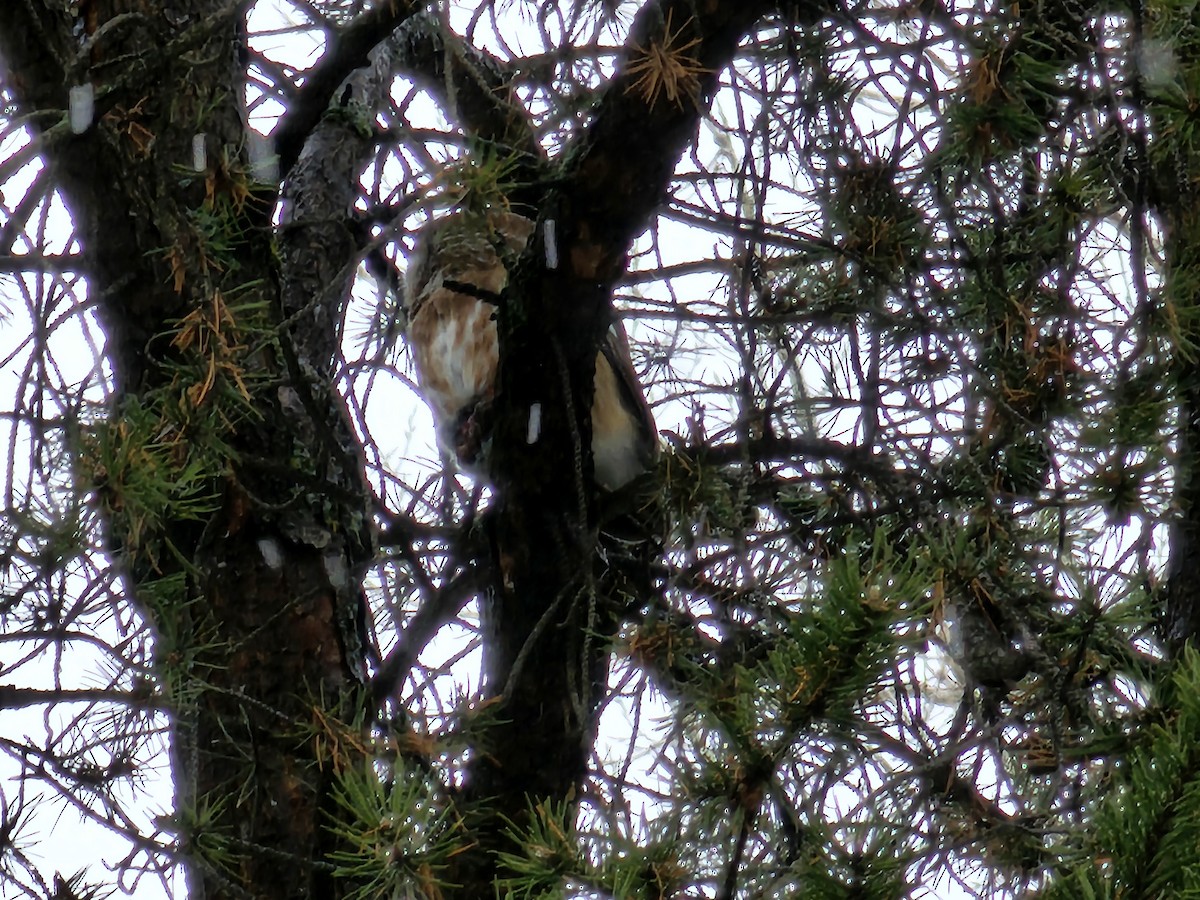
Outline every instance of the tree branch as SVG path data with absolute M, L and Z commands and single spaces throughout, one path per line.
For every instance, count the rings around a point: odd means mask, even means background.
M 373 702 L 378 706 L 395 697 L 421 652 L 442 626 L 458 615 L 470 599 L 478 593 L 481 579 L 475 570 L 470 570 L 456 578 L 433 596 L 424 599 L 398 638 L 395 647 L 382 662 L 370 685 Z
M 450 45 L 434 12 L 421 13 L 421 4 L 406 0 L 384 0 L 349 23 L 331 39 L 328 50 L 307 74 L 275 132 L 275 146 L 279 157 L 281 178 L 286 178 L 300 157 L 303 147 L 331 103 L 338 88 L 354 69 L 367 66 L 372 49 L 395 34 L 397 67 L 436 97 L 451 116 L 459 120 L 473 137 L 511 148 L 535 165 L 545 158 L 522 105 L 516 102 L 501 64 L 485 53 L 462 44 L 456 37 Z
M 473 139 L 493 144 L 516 154 L 514 180 L 528 182 L 538 180 L 545 161 L 545 153 L 538 142 L 525 107 L 512 93 L 512 74 L 501 62 L 484 52 L 464 44 L 455 35 L 448 35 L 434 14 L 429 12 L 411 18 L 400 30 L 397 39 L 403 50 L 399 59 L 405 73 L 437 99 L 450 118 L 458 121 Z M 530 198 L 510 197 L 519 203 Z
M 304 145 L 328 108 L 337 89 L 354 70 L 368 65 L 371 51 L 390 36 L 403 22 L 420 10 L 422 4 L 406 0 L 380 0 L 375 6 L 359 15 L 332 37 L 327 50 L 315 66 L 307 72 L 302 86 L 294 95 L 291 107 L 281 119 L 275 133 L 275 144 L 280 163 L 280 178 L 286 178 L 299 158 Z
M 762 0 L 711 2 L 701 7 L 690 0 L 670 0 L 645 5 L 635 20 L 619 70 L 606 89 L 594 121 L 578 146 L 560 193 L 569 200 L 563 222 L 564 237 L 574 235 L 579 246 L 575 253 L 593 263 L 577 275 L 604 281 L 603 295 L 624 272 L 626 248 L 663 198 L 678 159 L 717 90 L 720 72 L 733 58 L 739 40 L 776 5 Z M 680 82 L 682 93 L 672 100 L 663 84 L 657 91 L 648 68 L 652 49 L 671 54 L 688 73 Z
M 62 689 L 39 689 L 0 684 L 0 709 L 10 710 L 40 705 L 79 702 L 106 702 L 117 703 L 141 709 L 166 709 L 165 704 L 149 702 L 150 693 L 108 688 Z
M 61 41 L 61 35 L 68 30 L 59 22 L 53 22 L 49 4 L 34 4 L 23 2 L 0 3 L 0 69 L 11 84 L 20 78 L 18 96 L 25 110 L 65 109 L 67 96 L 65 60 L 67 49 Z
M 498 503 L 492 532 L 499 585 L 483 605 L 487 691 L 497 702 L 500 718 L 484 738 L 467 774 L 467 797 L 491 800 L 490 820 L 480 824 L 482 854 L 465 855 L 455 876 L 468 886 L 463 897 L 491 892 L 499 860 L 508 847 L 500 822 L 521 827 L 535 798 L 570 798 L 585 775 L 600 702 L 607 682 L 609 645 L 623 613 L 623 603 L 606 595 L 594 569 L 596 503 L 589 485 L 592 391 L 596 353 L 611 314 L 610 293 L 625 269 L 629 244 L 664 197 L 675 168 L 742 37 L 774 5 L 762 0 L 711 2 L 700 12 L 690 0 L 645 5 L 637 16 L 619 72 L 605 90 L 592 124 L 566 153 L 555 189 L 548 196 L 539 184 L 508 198 L 540 210 L 539 224 L 499 308 L 500 376 L 492 465 Z M 660 51 L 681 60 L 687 71 L 686 90 L 672 99 L 642 81 L 649 55 Z M 541 425 L 531 451 L 528 423 L 536 406 Z M 636 593 L 647 596 L 654 588 L 641 572 Z M 653 554 L 653 541 L 641 538 L 639 553 Z

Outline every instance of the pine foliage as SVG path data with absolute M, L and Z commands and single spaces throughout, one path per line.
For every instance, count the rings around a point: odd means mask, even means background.
M 6 468 L 0 524 L 0 897 L 181 896 L 200 879 L 215 896 L 243 896 L 252 873 L 277 863 L 341 897 L 455 898 L 481 883 L 510 898 L 1186 897 L 1200 889 L 1200 315 L 1200 20 L 1190 5 L 768 3 L 743 34 L 727 37 L 687 3 L 479 3 L 435 15 L 395 3 L 251 3 L 236 79 L 210 98 L 190 94 L 214 56 L 188 55 L 230 20 L 209 2 L 97 95 L 92 137 L 68 136 L 67 94 L 18 44 L 72 34 L 53 5 L 31 0 L 0 14 L 5 109 L 0 117 L 0 340 Z M 532 548 L 571 569 L 527 641 L 565 647 L 573 663 L 537 672 L 551 714 L 580 725 L 584 771 L 569 788 L 507 805 L 475 786 L 490 760 L 569 771 L 562 759 L 514 760 L 502 746 L 520 681 L 546 657 L 518 652 L 510 684 L 484 683 L 496 607 L 514 564 L 495 528 L 504 490 L 458 472 L 439 449 L 413 380 L 398 293 L 417 229 L 450 209 L 540 216 L 534 249 L 512 263 L 514 284 L 548 284 L 553 225 L 635 182 L 659 172 L 612 297 L 664 437 L 658 467 L 616 496 L 583 495 L 566 544 Z M 134 167 L 173 147 L 206 154 L 171 162 L 180 212 L 143 182 L 93 187 L 93 198 L 170 207 L 173 216 L 133 226 L 140 252 L 124 280 L 87 254 L 102 241 L 95 204 L 69 208 L 78 176 L 71 142 L 95 139 Z M 239 688 L 290 652 L 281 621 L 311 635 L 301 601 L 312 577 L 368 602 L 365 686 L 281 668 L 268 696 Z M 312 795 L 309 849 L 251 845 L 240 826 L 271 814 L 256 797 L 269 775 L 282 804 Z M 574 195 L 614 116 L 643 108 L 679 128 L 677 155 L 635 132 Z M 245 90 L 250 130 L 215 153 L 201 124 Z M 46 850 L 77 826 L 119 848 L 80 862 Z M 137 13 L 93 33 L 98 55 L 152 33 Z M 183 778 L 205 746 L 228 738 L 210 793 Z M 271 595 L 282 607 L 235 641 L 226 625 Z M 164 48 L 201 68 L 164 100 Z M 311 196 L 287 193 L 296 184 L 337 184 L 327 208 L 289 219 Z M 543 298 L 515 297 L 497 316 L 514 335 Z M 323 665 L 359 626 L 295 653 Z M 371 492 L 364 512 L 344 477 L 359 465 Z M 324 43 L 324 62 L 304 62 L 302 42 Z M 304 358 L 305 328 L 328 353 Z M 258 146 L 275 126 L 275 157 Z

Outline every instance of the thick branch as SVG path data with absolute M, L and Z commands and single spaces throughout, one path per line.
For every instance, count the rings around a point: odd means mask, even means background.
M 499 584 L 487 607 L 485 666 L 489 693 L 498 698 L 498 720 L 471 763 L 468 796 L 491 799 L 490 817 L 477 824 L 483 857 L 473 853 L 457 874 L 467 886 L 462 896 L 478 896 L 491 889 L 495 860 L 486 857 L 507 847 L 499 832 L 503 822 L 523 823 L 529 802 L 570 797 L 583 778 L 607 675 L 608 645 L 625 611 L 619 600 L 605 596 L 603 571 L 594 571 L 595 509 L 589 474 L 592 386 L 597 348 L 608 321 L 612 288 L 624 272 L 629 244 L 665 196 L 673 172 L 743 34 L 773 6 L 765 2 L 713 2 L 703 8 L 684 0 L 646 5 L 638 15 L 621 70 L 605 92 L 592 125 L 567 154 L 557 190 L 539 204 L 541 222 L 500 308 L 501 366 L 494 459 L 498 501 L 494 536 Z M 682 47 L 692 78 L 685 96 L 673 100 L 642 85 L 639 67 L 650 47 Z M 654 554 L 654 542 L 644 537 L 629 542 L 642 557 Z M 638 593 L 649 594 L 653 582 L 645 571 L 634 574 Z
M 386 43 L 372 50 L 370 65 L 362 67 L 342 83 L 338 106 L 313 126 L 281 192 L 283 215 L 279 234 L 283 307 L 296 351 L 303 361 L 317 371 L 328 375 L 338 352 L 341 316 L 358 260 L 359 246 L 346 215 L 359 195 L 358 179 L 375 149 L 368 120 L 386 97 L 393 73 L 393 45 Z
M 739 41 L 757 21 L 776 6 L 763 0 L 711 2 L 697 5 L 689 0 L 669 0 L 644 6 L 634 24 L 620 69 L 605 91 L 595 119 L 574 154 L 562 188 L 564 237 L 575 236 L 574 254 L 592 263 L 576 275 L 602 280 L 605 296 L 624 271 L 626 248 L 664 197 L 680 153 L 693 135 L 717 88 L 720 73 L 732 59 Z M 657 90 L 647 78 L 647 55 L 651 48 L 675 48 L 676 57 L 691 75 L 681 83 L 687 95 L 671 100 L 664 86 Z
M 1172 526 L 1168 567 L 1164 631 L 1173 652 L 1179 653 L 1186 642 L 1196 643 L 1200 638 L 1200 467 L 1195 462 L 1183 468 L 1178 477 L 1176 491 L 1176 502 L 1179 512 Z M 1200 388 L 1196 374 L 1183 378 L 1180 422 L 1184 423 L 1179 431 L 1179 459 L 1196 460 L 1200 445 Z
M 67 30 L 57 16 L 51 14 L 48 4 L 34 4 L 22 2 L 0 3 L 0 69 L 11 84 L 20 84 L 19 97 L 27 110 L 65 109 L 67 97 L 67 75 L 65 62 L 68 45 L 61 38 Z
M 472 139 L 495 145 L 516 155 L 517 168 L 513 178 L 519 183 L 537 180 L 546 157 L 533 131 L 526 109 L 512 91 L 512 76 L 499 61 L 482 51 L 464 44 L 455 35 L 447 35 L 435 15 L 431 12 L 411 18 L 401 29 L 396 39 L 402 48 L 400 63 L 405 73 L 437 99 L 450 118 L 460 123 Z M 522 196 L 509 197 L 518 204 L 536 208 L 533 197 Z
M 306 75 L 303 85 L 295 94 L 291 107 L 280 121 L 275 133 L 276 148 L 280 162 L 280 177 L 286 177 L 298 160 L 306 142 L 329 107 L 336 91 L 355 69 L 368 66 L 371 51 L 390 37 L 397 27 L 421 8 L 421 4 L 405 0 L 380 0 L 375 6 L 355 18 L 330 39 L 328 50 Z
M 132 597 L 168 640 L 158 644 L 157 673 L 171 689 L 179 821 L 211 801 L 206 828 L 227 846 L 245 896 L 340 897 L 322 857 L 329 850 L 333 776 L 320 740 L 297 736 L 319 706 L 323 721 L 349 720 L 362 700 L 352 631 L 343 620 L 361 599 L 356 576 L 371 554 L 365 484 L 336 392 L 317 366 L 300 364 L 335 345 L 336 334 L 308 332 L 299 341 L 280 319 L 281 308 L 336 314 L 341 269 L 352 268 L 353 249 L 329 259 L 326 245 L 304 245 L 316 282 L 287 277 L 282 301 L 268 210 L 275 204 L 246 181 L 245 129 L 240 98 L 244 74 L 238 51 L 243 26 L 228 0 L 183 0 L 174 7 L 181 31 L 164 18 L 151 19 L 158 42 L 111 29 L 84 59 L 88 68 L 78 74 L 102 93 L 130 83 L 129 57 L 157 77 L 138 75 L 139 100 L 116 105 L 84 131 L 46 146 L 48 166 L 67 198 L 83 245 L 80 264 L 107 332 L 116 385 L 104 433 L 129 444 L 140 461 L 157 450 L 131 423 L 141 410 L 157 417 L 156 434 L 176 434 L 181 454 L 161 458 L 164 484 L 185 464 L 205 504 L 199 513 L 176 510 L 143 527 L 126 516 L 119 492 L 97 490 L 113 557 L 122 567 Z M 73 62 L 58 68 L 6 44 L 10 64 L 32 67 L 13 83 L 21 106 L 34 109 L 61 101 Z M 203 859 L 204 847 L 183 830 L 194 896 L 241 896 Z M 231 339 L 222 363 L 178 336 L 189 328 L 212 334 L 215 326 Z M 322 187 L 342 198 L 356 191 L 358 169 L 338 156 L 324 172 L 346 183 Z M 121 0 L 95 0 L 86 24 L 96 35 L 125 10 Z M 306 232 L 300 227 L 280 239 L 290 276 L 306 266 L 292 255 Z M 6 4 L 0 31 L 43 3 Z M 76 43 L 69 17 L 31 24 L 59 28 L 65 45 Z M 278 334 L 284 361 L 275 350 L 257 336 Z M 195 163 L 198 136 L 205 142 L 205 166 Z M 219 240 L 198 223 L 218 223 Z M 25 93 L 26 79 L 46 78 Z M 216 802 L 237 792 L 238 803 Z
M 517 271 L 511 294 L 520 299 L 522 309 L 504 308 L 501 317 L 502 392 L 497 417 L 501 423 L 496 467 L 500 483 L 523 481 L 533 494 L 521 502 L 575 495 L 574 447 L 590 447 L 591 378 L 596 350 L 611 315 L 610 294 L 626 269 L 628 246 L 666 195 L 677 161 L 716 91 L 720 72 L 732 59 L 741 37 L 774 6 L 764 0 L 707 3 L 702 10 L 688 0 L 647 4 L 637 15 L 619 71 L 605 90 L 593 123 L 568 153 L 558 188 L 541 204 L 543 227 L 536 230 L 525 255 L 529 263 Z M 679 82 L 683 93 L 671 99 L 660 76 L 647 76 L 650 54 L 653 48 L 674 58 L 685 74 Z M 537 467 L 530 467 L 525 445 L 526 419 L 534 403 L 542 407 L 543 448 Z M 579 390 L 576 397 L 556 397 L 557 386 L 568 382 Z M 549 456 L 563 461 L 548 478 L 542 464 Z M 567 424 L 562 413 L 573 407 L 575 421 Z M 558 348 L 562 360 L 552 361 L 549 349 Z M 530 468 L 526 479 L 518 472 Z
M 524 109 L 511 92 L 510 77 L 496 59 L 450 36 L 450 43 L 434 12 L 419 13 L 421 4 L 388 0 L 356 18 L 333 37 L 327 51 L 307 75 L 275 132 L 275 142 L 282 176 L 286 177 L 299 159 L 305 144 L 332 102 L 339 87 L 354 69 L 368 65 L 370 51 L 394 35 L 396 67 L 438 98 L 451 117 L 461 122 L 473 138 L 515 150 L 533 169 L 545 157 L 534 135 Z
M 110 702 L 141 709 L 161 709 L 164 705 L 150 702 L 150 694 L 142 694 L 110 688 L 50 689 L 29 688 L 0 684 L 0 709 L 10 710 L 48 704 Z

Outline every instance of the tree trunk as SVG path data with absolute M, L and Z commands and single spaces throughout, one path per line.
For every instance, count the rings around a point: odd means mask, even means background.
M 3 51 L 31 109 L 66 109 L 70 84 L 90 84 L 95 96 L 95 117 L 79 135 L 59 125 L 43 131 L 48 159 L 77 221 L 91 290 L 107 333 L 115 386 L 106 419 L 87 428 L 81 465 L 95 480 L 106 512 L 113 552 L 125 571 L 127 587 L 157 631 L 157 668 L 175 715 L 180 840 L 191 864 L 191 897 L 336 897 L 340 891 L 324 858 L 333 773 L 365 752 L 347 725 L 359 710 L 362 662 L 359 576 L 371 558 L 365 483 L 328 367 L 318 368 L 308 360 L 333 357 L 339 311 L 324 309 L 323 346 L 303 346 L 285 323 L 271 222 L 275 188 L 253 183 L 241 106 L 243 22 L 237 5 L 207 0 L 173 3 L 171 25 L 157 4 L 97 0 L 79 15 L 91 51 L 71 66 L 75 20 L 35 4 L 9 4 L 0 17 Z M 154 516 L 112 464 L 120 457 L 157 469 L 161 489 L 193 510 Z M 312 242 L 295 266 L 326 273 L 329 247 Z M 325 279 L 322 293 L 304 298 L 311 308 L 341 301 L 345 285 Z

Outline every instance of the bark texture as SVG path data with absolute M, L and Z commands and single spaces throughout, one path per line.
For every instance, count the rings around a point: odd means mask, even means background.
M 130 593 L 151 617 L 159 636 L 159 669 L 176 715 L 181 847 L 190 859 L 192 897 L 338 897 L 324 856 L 334 764 L 328 753 L 327 722 L 351 719 L 359 701 L 362 652 L 348 623 L 361 613 L 358 577 L 372 556 L 364 479 L 326 363 L 336 345 L 337 308 L 352 270 L 353 248 L 323 241 L 319 251 L 299 226 L 281 242 L 299 251 L 278 264 L 270 220 L 276 190 L 252 181 L 241 108 L 243 4 L 202 0 L 170 4 L 97 0 L 77 5 L 74 16 L 56 4 L 6 4 L 0 15 L 1 48 L 22 106 L 35 112 L 35 130 L 83 237 L 85 266 L 105 329 L 116 383 L 106 429 L 118 434 L 136 409 L 155 417 L 176 458 L 201 468 L 194 494 L 208 498 L 202 516 L 177 515 L 135 529 L 116 484 L 98 485 L 109 515 L 113 552 L 124 566 Z M 94 121 L 79 135 L 66 126 L 69 89 L 91 84 L 96 100 Z M 321 289 L 302 283 L 303 301 L 281 292 L 304 265 L 319 274 Z M 287 315 L 294 304 L 321 321 L 318 329 L 291 328 Z M 359 162 L 342 165 L 339 189 L 352 192 Z M 203 428 L 215 404 L 223 404 L 219 428 Z M 233 240 L 217 246 L 214 229 Z
M 721 69 L 731 60 L 739 40 L 769 10 L 769 4 L 710 2 L 700 6 L 682 2 L 647 5 L 635 21 L 621 68 L 606 89 L 591 127 L 577 139 L 557 178 L 558 187 L 536 205 L 539 222 L 500 311 L 501 366 L 495 449 L 499 503 L 493 533 L 496 577 L 485 641 L 486 673 L 497 716 L 470 771 L 470 798 L 482 812 L 478 828 L 484 849 L 513 852 L 502 823 L 524 823 L 532 806 L 573 797 L 585 774 L 607 675 L 607 647 L 625 610 L 618 595 L 605 590 L 593 572 L 598 525 L 592 479 L 590 416 L 595 355 L 612 313 L 610 299 L 615 282 L 625 271 L 629 246 L 663 198 L 676 163 L 708 103 Z M 642 82 L 644 49 L 671 40 L 678 46 L 696 40 L 686 60 L 693 74 L 685 96 L 674 102 Z M 479 891 L 493 879 L 492 859 L 470 860 Z M 540 433 L 533 448 L 528 444 L 528 420 L 535 405 L 540 409 Z M 652 587 L 645 570 L 633 573 L 636 594 L 647 598 Z M 635 152 L 630 153 L 629 135 L 637 135 Z
M 630 244 L 664 196 L 672 171 L 744 33 L 772 8 L 770 3 L 672 0 L 642 8 L 617 75 L 599 101 L 592 123 L 560 161 L 548 163 L 500 65 L 462 47 L 448 53 L 435 22 L 404 3 L 380 2 L 336 35 L 277 132 L 284 188 L 254 182 L 241 107 L 245 4 L 215 0 L 86 0 L 72 8 L 31 0 L 0 9 L 0 52 L 83 234 L 86 269 L 107 333 L 117 385 L 106 428 L 121 431 L 134 410 L 151 410 L 185 459 L 202 467 L 197 493 L 212 501 L 203 515 L 170 517 L 136 529 L 114 485 L 99 485 L 130 589 L 160 631 L 159 663 L 177 716 L 182 845 L 192 867 L 192 897 L 337 897 L 347 888 L 332 877 L 331 788 L 337 768 L 362 762 L 363 747 L 344 730 L 364 699 L 359 578 L 372 556 L 368 499 L 358 449 L 332 379 L 343 305 L 360 249 L 347 219 L 372 145 L 373 109 L 397 70 L 423 81 L 473 137 L 505 147 L 518 161 L 513 207 L 540 223 L 501 307 L 501 421 L 495 438 L 499 504 L 490 525 L 492 578 L 485 645 L 489 720 L 472 755 L 463 798 L 473 842 L 455 860 L 446 896 L 489 897 L 505 873 L 496 853 L 515 849 L 507 832 L 534 804 L 565 803 L 568 817 L 585 774 L 607 672 L 607 645 L 625 609 L 594 572 L 598 523 L 589 460 L 592 368 Z M 647 75 L 648 47 L 678 47 L 687 74 L 676 97 Z M 79 135 L 66 126 L 69 90 L 80 83 L 95 88 L 96 120 Z M 526 439 L 530 408 L 541 406 L 541 435 L 532 447 Z M 652 590 L 644 566 L 625 591 Z M 281 228 L 270 225 L 276 199 L 285 202 Z

